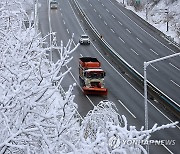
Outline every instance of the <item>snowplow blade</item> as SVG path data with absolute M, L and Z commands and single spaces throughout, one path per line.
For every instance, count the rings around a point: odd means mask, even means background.
M 84 94 L 89 95 L 107 95 L 107 89 L 105 88 L 91 88 L 83 87 Z

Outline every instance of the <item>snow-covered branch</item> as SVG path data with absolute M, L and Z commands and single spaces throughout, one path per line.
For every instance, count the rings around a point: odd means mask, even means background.
M 52 153 L 61 144 L 67 145 L 62 142 L 61 137 L 68 141 L 68 136 L 71 137 L 71 133 L 69 131 L 73 125 L 77 125 L 77 118 L 74 118 L 76 114 L 76 106 L 73 101 L 74 97 L 72 94 L 72 85 L 63 98 L 58 87 L 69 70 L 63 72 L 62 68 L 72 59 L 70 55 L 78 45 L 72 49 L 72 37 L 64 48 L 63 42 L 59 48 L 57 44 L 53 44 L 53 47 L 48 47 L 44 48 L 42 47 L 46 38 L 42 38 L 37 34 L 36 34 L 33 27 L 28 27 L 27 29 L 23 26 L 24 18 L 27 17 L 20 3 L 15 2 L 1 3 L 0 18 L 1 18 L 0 35 L 3 39 L 0 40 L 0 99 L 0 139 L 1 137 L 0 146 L 0 153 L 16 152 L 19 153 L 23 151 L 27 153 L 31 151 L 31 153 L 42 153 L 46 148 L 46 152 Z M 46 54 L 54 47 L 57 51 L 58 49 L 60 59 L 56 62 L 50 62 Z M 14 5 L 18 5 L 15 12 L 13 9 Z M 59 84 L 54 84 L 55 82 Z

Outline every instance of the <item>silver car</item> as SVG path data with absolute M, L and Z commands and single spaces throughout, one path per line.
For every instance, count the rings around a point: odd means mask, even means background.
M 88 35 L 84 34 L 82 35 L 81 36 L 79 42 L 81 44 L 88 44 L 89 46 L 90 42 L 90 39 Z

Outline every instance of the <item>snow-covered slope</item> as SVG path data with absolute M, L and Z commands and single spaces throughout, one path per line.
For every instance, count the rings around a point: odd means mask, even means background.
M 141 2 L 139 6 L 136 5 L 136 3 L 133 3 L 133 0 L 116 0 L 120 3 L 124 3 L 124 4 L 126 8 L 131 10 L 145 20 L 146 20 L 152 25 L 161 31 L 168 36 L 170 36 L 176 42 L 180 44 L 180 4 L 180 0 L 149 0 L 148 6 L 146 3 L 147 1 L 142 0 L 139 2 Z M 168 32 L 167 29 L 167 18 L 169 22 L 168 23 Z M 147 15 L 146 17 L 146 8 L 148 8 Z

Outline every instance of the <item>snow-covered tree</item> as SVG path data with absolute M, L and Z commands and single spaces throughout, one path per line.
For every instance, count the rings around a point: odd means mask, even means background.
M 73 101 L 74 96 L 72 94 L 73 86 L 70 86 L 68 90 L 62 98 L 60 87 L 60 85 L 65 75 L 69 70 L 62 72 L 62 67 L 64 66 L 72 59 L 69 55 L 76 49 L 78 45 L 73 49 L 71 49 L 72 40 L 71 38 L 65 48 L 62 42 L 60 47 L 54 46 L 43 48 L 45 39 L 36 34 L 33 27 L 25 29 L 23 21 L 24 17 L 27 17 L 25 12 L 21 6 L 21 3 L 15 2 L 10 3 L 1 3 L 0 18 L 1 18 L 0 45 L 0 139 L 0 153 L 56 153 L 61 150 L 67 151 L 65 141 L 74 136 L 70 132 L 75 132 L 78 124 L 77 121 L 80 120 L 76 117 L 76 105 Z M 53 64 L 47 57 L 50 49 L 55 49 L 59 51 L 59 60 Z M 16 5 L 18 6 L 15 12 L 12 8 Z
M 112 102 L 108 101 L 103 101 L 98 104 L 98 105 L 94 107 L 94 109 L 87 114 L 82 123 L 80 131 L 80 140 L 78 143 L 78 153 L 84 153 L 85 150 L 87 154 L 95 153 L 106 154 L 110 153 L 131 154 L 136 154 L 147 153 L 145 149 L 145 145 L 147 144 L 148 140 L 153 132 L 163 129 L 168 128 L 174 127 L 177 123 L 177 122 L 165 125 L 158 127 L 157 123 L 150 129 L 145 131 L 143 126 L 139 131 L 138 131 L 135 126 L 128 126 L 128 124 L 127 120 L 125 116 L 120 116 L 117 112 L 115 105 Z M 132 144 L 127 144 L 130 140 Z M 140 143 L 137 142 L 142 142 Z
M 77 112 L 77 106 L 74 102 L 73 87 L 76 85 L 70 85 L 68 91 L 64 93 L 61 87 L 63 79 L 70 69 L 64 72 L 61 70 L 73 58 L 69 55 L 79 46 L 77 45 L 71 50 L 72 40 L 71 38 L 65 47 L 62 41 L 60 46 L 56 45 L 55 37 L 52 42 L 52 46 L 47 46 L 45 41 L 47 37 L 41 38 L 39 34 L 36 34 L 34 28 L 30 26 L 26 30 L 23 21 L 27 16 L 20 3 L 14 1 L 9 3 L 0 3 L 0 15 L 0 88 L 0 154 L 19 153 L 29 154 L 33 153 L 37 154 L 82 153 L 90 154 L 95 153 L 137 153 L 146 152 L 144 148 L 140 145 L 133 146 L 133 145 L 114 143 L 114 137 L 126 140 L 131 139 L 135 139 L 140 140 L 149 138 L 151 133 L 161 129 L 172 127 L 177 123 L 174 123 L 159 127 L 156 125 L 150 130 L 143 130 L 137 131 L 134 126 L 128 127 L 126 117 L 118 115 L 115 105 L 109 101 L 100 102 L 93 110 L 89 112 L 85 118 L 81 120 Z M 50 50 L 57 50 L 59 53 L 59 60 L 55 62 L 49 61 L 48 57 Z M 16 11 L 12 9 L 17 4 Z

